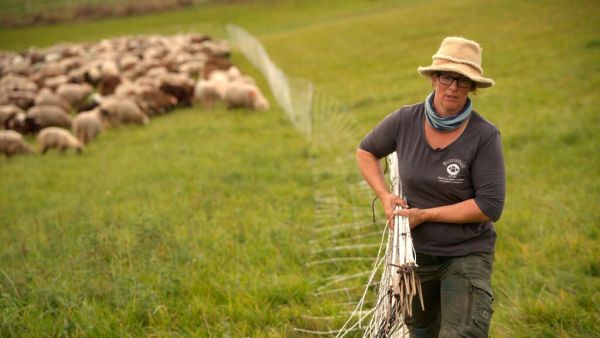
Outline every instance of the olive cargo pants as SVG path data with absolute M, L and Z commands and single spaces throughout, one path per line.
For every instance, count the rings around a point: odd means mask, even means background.
M 425 311 L 422 311 L 419 299 L 413 299 L 413 316 L 404 319 L 410 331 L 411 337 L 487 337 L 491 318 L 493 313 L 492 307 L 493 295 L 491 288 L 491 277 L 493 262 L 493 253 L 474 253 L 466 256 L 454 257 L 437 257 L 417 254 L 417 273 L 420 278 L 423 292 Z

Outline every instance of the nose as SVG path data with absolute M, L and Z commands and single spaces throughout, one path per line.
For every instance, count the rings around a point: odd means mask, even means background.
M 452 90 L 457 90 L 458 88 L 458 79 L 456 78 L 454 78 L 449 86 Z

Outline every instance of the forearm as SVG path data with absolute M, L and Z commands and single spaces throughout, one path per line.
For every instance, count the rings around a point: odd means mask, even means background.
M 404 200 L 390 192 L 385 181 L 384 175 L 378 158 L 369 152 L 358 148 L 356 154 L 359 168 L 365 180 L 378 196 L 381 202 L 390 226 L 393 224 L 393 214 L 394 210 L 398 205 L 404 208 L 408 207 Z
M 490 221 L 490 218 L 484 214 L 476 204 L 474 199 L 470 199 L 455 204 L 420 210 L 423 214 L 423 221 L 428 222 L 462 223 L 468 223 L 485 222 Z
M 386 184 L 383 172 L 381 167 L 380 162 L 374 155 L 367 151 L 363 150 L 359 148 L 356 152 L 358 166 L 362 175 L 365 180 L 378 196 L 381 198 L 390 193 Z

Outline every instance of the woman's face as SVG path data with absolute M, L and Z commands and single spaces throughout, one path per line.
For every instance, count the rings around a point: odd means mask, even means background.
M 435 92 L 434 101 L 434 105 L 437 112 L 442 117 L 452 116 L 457 114 L 462 110 L 466 103 L 469 92 L 473 90 L 473 82 L 467 78 L 457 73 L 451 72 L 441 72 L 433 75 L 432 82 Z

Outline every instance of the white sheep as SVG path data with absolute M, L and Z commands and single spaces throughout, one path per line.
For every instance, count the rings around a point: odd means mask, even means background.
M 65 84 L 69 82 L 69 77 L 66 75 L 58 75 L 56 76 L 48 77 L 44 79 L 44 85 L 45 87 L 50 89 L 55 90 L 61 85 Z
M 219 70 L 213 70 L 208 76 L 208 81 L 212 82 L 219 97 L 219 98 L 224 99 L 226 88 L 230 81 L 227 71 Z
M 86 83 L 81 84 L 69 83 L 59 85 L 56 91 L 57 94 L 71 104 L 71 106 L 76 107 L 80 106 L 85 100 L 93 91 L 93 87 Z
M 204 107 L 209 109 L 213 107 L 214 103 L 220 98 L 220 96 L 217 91 L 217 85 L 215 82 L 201 79 L 197 83 L 194 90 L 194 102 L 202 104 Z
M 38 88 L 37 84 L 26 77 L 18 75 L 10 74 L 1 78 L 0 79 L 0 104 L 7 104 L 12 103 L 24 109 L 28 108 L 33 104 Z
M 37 95 L 35 98 L 34 105 L 39 106 L 46 105 L 57 106 L 61 108 L 67 112 L 71 109 L 70 104 L 60 96 L 54 93 L 48 88 L 43 88 Z
M 149 118 L 139 107 L 134 99 L 130 98 L 122 97 L 109 96 L 104 98 L 100 101 L 100 109 L 102 114 L 107 117 L 110 124 L 114 126 L 123 123 L 133 123 L 145 125 L 149 123 Z
M 74 135 L 84 144 L 88 144 L 91 140 L 92 141 L 102 132 L 103 128 L 103 121 L 100 110 L 97 107 L 96 109 L 89 111 L 81 113 L 74 117 L 72 122 Z
M 116 62 L 112 60 L 104 60 L 100 62 L 100 76 L 102 77 L 106 77 L 119 76 L 119 68 Z
M 34 106 L 27 110 L 26 117 L 26 121 L 29 129 L 34 132 L 43 128 L 53 126 L 69 129 L 71 128 L 71 116 L 58 106 L 43 105 L 41 106 Z
M 231 66 L 226 72 L 226 73 L 228 77 L 229 81 L 234 81 L 238 78 L 242 76 L 242 74 L 238 67 L 234 66 Z
M 256 110 L 269 110 L 269 103 L 257 86 L 243 82 L 232 82 L 227 85 L 224 96 L 224 99 L 229 109 L 241 107 Z
M 11 130 L 0 130 L 0 152 L 4 153 L 8 157 L 19 154 L 27 154 L 33 152 L 32 148 L 28 145 L 21 134 L 15 131 Z
M 125 78 L 115 89 L 114 93 L 114 96 L 125 97 L 131 96 L 135 96 L 137 91 L 136 90 L 138 87 L 130 80 Z
M 270 109 L 270 105 L 268 101 L 265 96 L 260 93 L 255 99 L 253 107 L 254 110 L 261 111 L 266 111 Z
M 56 127 L 48 127 L 41 130 L 37 137 L 38 142 L 40 147 L 40 153 L 45 154 L 50 148 L 56 148 L 63 152 L 70 148 L 75 150 L 79 154 L 81 154 L 85 146 L 72 134 L 67 130 L 62 128 Z
M 119 65 L 121 69 L 125 70 L 129 70 L 134 68 L 136 64 L 140 61 L 140 59 L 134 55 L 128 54 L 126 54 L 119 59 Z
M 204 68 L 204 61 L 196 61 L 192 60 L 181 64 L 177 66 L 177 69 L 179 73 L 185 74 L 190 77 L 196 77 L 200 76 L 203 72 Z
M 17 106 L 13 104 L 9 104 L 5 105 L 0 105 L 0 127 L 6 127 L 6 121 L 10 119 L 14 116 L 20 113 L 24 115 L 24 110 Z

